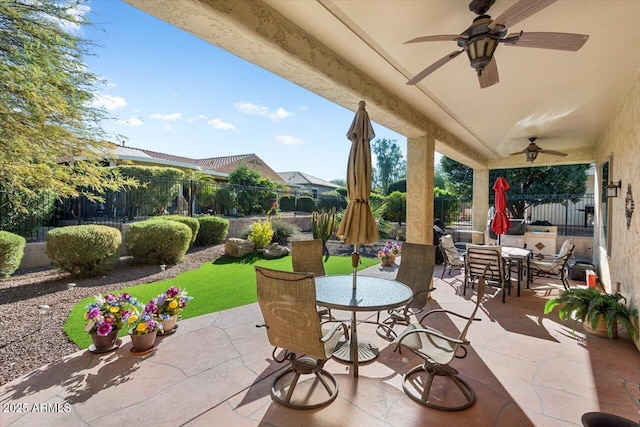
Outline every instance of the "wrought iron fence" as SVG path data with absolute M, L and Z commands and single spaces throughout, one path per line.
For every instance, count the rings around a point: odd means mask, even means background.
M 339 210 L 345 208 L 347 202 L 344 197 L 331 194 L 316 195 L 302 190 L 297 191 L 212 183 L 190 180 L 169 182 L 161 180 L 156 180 L 139 188 L 105 193 L 103 202 L 92 202 L 83 197 L 60 200 L 44 190 L 40 192 L 40 197 L 26 204 L 27 212 L 15 211 L 7 208 L 9 195 L 0 192 L 0 229 L 21 235 L 29 241 L 44 241 L 47 231 L 52 228 L 69 225 L 92 224 L 115 225 L 122 223 L 146 219 L 152 216 L 167 214 L 194 216 L 211 214 L 234 217 L 268 212 L 276 203 L 279 210 L 285 212 L 308 212 L 335 207 Z M 542 220 L 558 227 L 558 234 L 571 235 L 593 235 L 594 198 L 591 193 L 581 197 L 562 195 L 509 196 L 510 204 L 520 205 L 532 224 Z M 454 198 L 435 198 L 434 203 L 434 217 L 440 219 L 446 227 L 471 230 L 473 205 L 471 200 Z

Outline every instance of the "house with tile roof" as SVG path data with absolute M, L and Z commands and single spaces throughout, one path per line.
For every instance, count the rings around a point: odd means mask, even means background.
M 287 183 L 270 167 L 254 153 L 239 155 L 207 158 L 203 159 L 196 159 L 175 155 L 157 152 L 150 150 L 114 145 L 114 150 L 109 159 L 116 164 L 118 160 L 127 160 L 136 164 L 152 166 L 163 166 L 176 167 L 182 169 L 198 171 L 213 176 L 218 182 L 226 182 L 230 173 L 234 171 L 243 163 L 254 169 L 258 170 L 261 176 L 281 184 Z
M 307 190 L 314 195 L 321 194 L 330 191 L 336 190 L 339 186 L 328 181 L 326 181 L 299 171 L 295 171 L 291 172 L 278 172 L 279 176 L 285 181 L 287 185 Z

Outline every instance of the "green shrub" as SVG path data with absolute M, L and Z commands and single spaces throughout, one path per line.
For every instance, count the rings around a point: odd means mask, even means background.
M 380 205 L 384 204 L 385 200 L 385 197 L 380 194 L 376 193 L 372 193 L 371 192 L 369 202 L 371 206 L 373 204 Z
M 21 236 L 5 231 L 0 231 L 0 277 L 8 277 L 11 275 L 17 270 L 24 255 L 24 251 L 26 243 L 26 239 Z
M 79 225 L 59 228 L 49 231 L 47 235 L 46 254 L 51 259 L 54 266 L 75 276 L 87 277 L 101 275 L 110 271 L 118 260 L 122 237 L 120 231 L 112 227 L 100 225 Z
M 285 221 L 279 219 L 271 220 L 271 225 L 274 232 L 272 239 L 272 242 L 276 242 L 281 245 L 285 245 L 289 240 L 299 229 L 298 227 Z
M 189 246 L 192 236 L 191 229 L 185 224 L 175 221 L 165 221 L 149 220 L 131 224 L 126 234 L 125 241 L 128 254 L 132 256 L 137 263 L 144 264 L 174 264 L 183 260 Z
M 289 195 L 285 196 L 280 197 L 279 202 L 279 206 L 281 211 L 286 212 L 290 212 L 295 210 L 295 196 Z
M 195 218 L 179 215 L 164 215 L 162 216 L 152 217 L 148 219 L 157 220 L 167 220 L 176 221 L 188 225 L 192 232 L 192 236 L 191 240 L 190 245 L 194 244 L 197 238 L 199 232 L 200 226 L 200 222 Z
M 309 196 L 302 196 L 298 198 L 297 205 L 297 209 L 298 211 L 307 212 L 312 212 L 316 210 L 316 206 L 315 199 Z
M 334 208 L 337 210 L 341 209 L 345 209 L 347 204 L 346 198 L 336 191 L 332 191 L 328 192 L 322 193 L 318 196 L 318 209 L 328 211 Z
M 395 191 L 385 197 L 385 203 L 386 207 L 385 209 L 384 218 L 389 221 L 396 221 L 400 225 L 406 218 L 406 193 Z
M 204 216 L 197 218 L 200 224 L 200 228 L 196 242 L 196 244 L 202 246 L 215 245 L 223 243 L 227 235 L 229 227 L 229 221 L 226 219 L 214 216 Z
M 264 248 L 268 246 L 271 242 L 273 237 L 274 231 L 271 225 L 271 221 L 266 220 L 254 222 L 251 226 L 249 233 L 248 240 L 254 243 L 257 249 Z

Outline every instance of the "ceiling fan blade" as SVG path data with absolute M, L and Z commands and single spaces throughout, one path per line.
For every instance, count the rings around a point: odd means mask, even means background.
M 405 42 L 404 44 L 416 43 L 434 41 L 456 41 L 461 38 L 466 39 L 469 37 L 458 35 L 435 35 L 433 36 L 428 36 L 418 37 Z
M 579 50 L 586 42 L 589 37 L 588 35 L 565 33 L 543 32 L 518 33 L 509 34 L 503 43 L 507 46 L 516 46 L 558 50 L 575 51 Z
M 455 51 L 442 58 L 419 73 L 407 82 L 407 85 L 414 85 L 430 74 L 456 57 L 461 54 L 464 50 Z
M 558 156 L 566 157 L 569 154 L 556 151 L 542 149 L 538 152 L 543 153 Z
M 493 85 L 499 82 L 499 78 L 496 60 L 494 55 L 491 60 L 487 66 L 483 69 L 482 73 L 478 77 L 481 89 L 483 89 Z
M 514 155 L 520 155 L 527 152 L 525 151 L 527 150 L 522 150 L 524 151 L 520 151 L 513 153 L 509 154 L 513 156 Z
M 521 0 L 509 8 L 500 15 L 492 22 L 489 25 L 489 29 L 493 29 L 498 24 L 508 28 L 545 8 L 555 2 L 557 0 Z

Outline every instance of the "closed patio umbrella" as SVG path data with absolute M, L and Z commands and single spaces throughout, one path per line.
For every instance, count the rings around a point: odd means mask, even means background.
M 360 101 L 356 114 L 347 134 L 348 139 L 352 142 L 347 168 L 347 193 L 348 203 L 347 208 L 339 227 L 337 235 L 345 242 L 354 245 L 352 257 L 353 275 L 353 288 L 356 289 L 357 267 L 359 262 L 358 245 L 371 243 L 379 240 L 379 235 L 374 217 L 368 204 L 370 195 L 372 179 L 372 167 L 370 141 L 375 135 L 368 115 L 365 109 L 365 101 Z
M 498 177 L 492 187 L 495 193 L 495 204 L 496 212 L 491 225 L 491 230 L 498 235 L 498 244 L 500 244 L 500 235 L 505 234 L 511 225 L 506 213 L 507 205 L 506 191 L 510 188 L 510 186 L 504 177 Z

